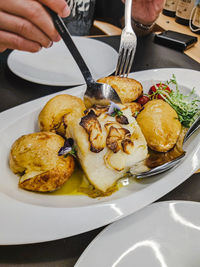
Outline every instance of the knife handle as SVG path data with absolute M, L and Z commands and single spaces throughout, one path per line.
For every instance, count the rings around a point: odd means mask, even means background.
M 89 69 L 81 55 L 72 38 L 68 30 L 60 16 L 52 10 L 48 8 L 48 11 L 50 14 L 54 23 L 56 29 L 62 38 L 65 44 L 68 48 L 73 57 L 77 64 L 85 80 L 86 84 L 90 84 L 94 81 L 92 77 L 91 73 Z

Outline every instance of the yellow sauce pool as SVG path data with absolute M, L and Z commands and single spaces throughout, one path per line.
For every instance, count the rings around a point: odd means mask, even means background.
M 111 194 L 119 189 L 119 186 L 116 184 L 114 185 L 105 192 L 103 192 L 97 189 L 95 189 L 93 185 L 89 183 L 89 182 L 85 176 L 83 171 L 80 167 L 76 167 L 74 172 L 67 182 L 59 189 L 53 192 L 47 194 L 54 195 L 86 195 L 93 198 L 107 196 L 111 195 Z
M 65 184 L 59 189 L 55 191 L 50 193 L 52 195 L 79 195 L 84 194 L 78 190 L 83 187 L 86 188 L 90 185 L 89 184 L 84 176 L 84 174 L 81 168 L 77 167 L 76 167 L 75 171 Z

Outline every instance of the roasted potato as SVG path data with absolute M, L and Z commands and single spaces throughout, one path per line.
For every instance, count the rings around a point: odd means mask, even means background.
M 42 192 L 46 192 L 53 191 L 61 187 L 70 177 L 74 170 L 74 158 L 71 156 L 63 157 L 65 156 L 58 156 L 58 152 L 64 144 L 64 139 L 60 136 L 54 133 L 48 132 L 39 132 L 22 136 L 14 142 L 11 149 L 9 161 L 10 167 L 13 172 L 21 176 L 19 183 L 19 187 L 29 190 L 33 191 Z
M 144 135 L 148 145 L 153 150 L 161 152 L 166 152 L 173 148 L 176 143 L 181 131 L 181 124 L 178 119 L 178 116 L 176 112 L 169 104 L 162 100 L 152 100 L 143 105 L 144 109 L 141 111 L 137 117 L 137 121 Z
M 65 128 L 63 122 L 63 116 L 66 114 L 73 113 L 79 115 L 83 112 L 86 108 L 83 101 L 79 98 L 74 96 L 64 94 L 56 96 L 49 100 L 42 110 L 39 115 L 38 121 L 40 130 L 43 131 L 49 131 L 60 134 L 60 135 L 64 136 L 65 134 Z
M 120 77 L 116 76 L 108 76 L 110 77 L 105 77 L 98 80 L 97 82 L 109 84 L 113 89 L 115 89 L 119 96 L 123 104 L 125 103 L 129 103 L 136 100 L 142 93 L 143 92 L 143 88 L 141 84 L 137 81 L 131 78 Z

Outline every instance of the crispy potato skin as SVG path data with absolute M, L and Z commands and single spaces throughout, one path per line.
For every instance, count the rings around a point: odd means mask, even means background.
M 12 146 L 9 159 L 9 164 L 12 171 L 16 174 L 22 175 L 19 182 L 19 186 L 24 189 L 41 192 L 53 191 L 57 189 L 63 185 L 71 175 L 74 169 L 74 161 L 73 157 L 69 156 L 65 158 L 62 156 L 58 156 L 58 152 L 60 148 L 64 145 L 64 139 L 60 136 L 54 133 L 48 132 L 37 132 L 39 133 L 34 133 L 23 136 L 16 140 Z
M 79 98 L 77 97 L 65 94 L 60 95 L 56 96 L 49 100 L 42 110 L 39 115 L 38 120 L 39 127 L 41 131 L 49 131 L 60 134 L 60 135 L 64 136 L 65 134 L 65 127 L 63 123 L 63 117 L 65 114 L 74 113 L 78 114 L 83 113 L 83 112 L 86 108 L 83 101 Z
M 20 183 L 19 182 L 19 187 L 30 191 L 41 192 L 49 192 L 54 191 L 58 189 L 68 180 L 72 173 L 74 169 L 74 160 L 72 156 L 67 156 L 67 159 L 65 163 L 65 166 L 61 167 L 60 166 L 52 169 L 34 177 L 26 180 Z
M 140 104 L 136 102 L 132 102 L 130 103 L 126 103 L 124 104 L 125 106 L 130 108 L 132 112 L 132 114 L 134 117 L 136 113 L 140 112 L 140 111 L 142 108 L 141 104 Z
M 137 117 L 137 121 L 144 135 L 148 145 L 150 148 L 159 152 L 166 152 L 173 148 L 176 143 L 181 131 L 181 124 L 178 119 L 178 116 L 176 112 L 169 104 L 162 100 L 153 100 L 148 102 L 148 103 L 144 105 L 144 109 L 141 111 Z
M 136 100 L 142 93 L 143 92 L 143 88 L 141 84 L 137 81 L 131 78 L 120 77 L 116 76 L 108 76 L 110 77 L 105 77 L 98 80 L 97 82 L 109 84 L 110 85 L 115 89 L 119 96 L 123 104 L 125 103 L 129 103 Z

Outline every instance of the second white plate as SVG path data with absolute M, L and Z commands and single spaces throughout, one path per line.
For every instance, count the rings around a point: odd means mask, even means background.
M 151 205 L 136 213 L 111 225 L 98 235 L 85 251 L 77 262 L 76 267 L 86 267 L 90 266 L 101 267 L 133 267 L 131 266 L 141 267 L 199 267 L 200 259 L 200 204 L 193 202 L 162 202 Z
M 62 40 L 60 42 L 56 43 L 49 49 L 43 49 L 37 53 L 31 53 L 14 50 L 8 57 L 8 66 L 13 73 L 22 78 L 31 82 L 42 84 L 58 86 L 76 85 L 85 83 L 84 79 L 77 65 L 69 51 Z M 73 39 L 90 70 L 92 75 L 95 80 L 102 77 L 107 76 L 114 72 L 117 62 L 118 54 L 112 47 L 100 41 L 94 39 L 81 37 L 73 37 Z

